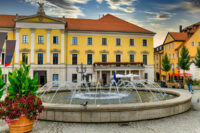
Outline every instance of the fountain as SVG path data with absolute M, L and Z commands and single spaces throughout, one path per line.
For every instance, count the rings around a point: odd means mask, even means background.
M 39 89 L 38 93 L 40 97 L 44 103 L 45 108 L 43 112 L 40 117 L 40 119 L 45 120 L 59 121 L 70 122 L 119 122 L 141 120 L 158 118 L 165 117 L 181 113 L 187 111 L 191 106 L 191 95 L 183 92 L 177 91 L 170 89 L 163 89 L 159 87 L 159 85 L 153 82 L 144 80 L 133 80 L 135 81 L 121 80 L 116 83 L 114 80 L 108 85 L 104 86 L 98 82 L 92 86 L 84 81 L 80 83 L 64 82 L 57 81 L 49 82 Z

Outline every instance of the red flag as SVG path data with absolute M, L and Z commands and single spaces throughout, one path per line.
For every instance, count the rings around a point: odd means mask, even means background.
M 11 64 L 11 60 L 12 60 L 15 48 L 16 42 L 16 40 L 7 40 L 6 43 L 6 54 L 5 63 L 5 67 L 9 66 Z

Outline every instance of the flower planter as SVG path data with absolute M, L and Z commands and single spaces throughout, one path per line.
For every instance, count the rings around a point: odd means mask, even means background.
M 34 120 L 31 120 L 26 117 L 26 116 L 22 116 L 18 118 L 20 119 L 16 121 L 10 123 L 9 127 L 10 131 L 10 133 L 24 133 L 32 131 Z

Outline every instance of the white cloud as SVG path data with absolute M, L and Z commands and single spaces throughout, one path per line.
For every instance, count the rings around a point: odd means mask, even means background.
M 150 15 L 150 16 L 152 16 L 147 19 L 152 20 L 158 21 L 171 19 L 171 18 L 174 14 L 175 13 L 163 12 L 159 12 L 161 13 L 156 12 L 152 12 L 147 11 L 143 12 Z
M 134 6 L 133 8 L 133 3 L 137 1 L 138 0 L 103 0 L 106 1 L 108 4 L 110 9 L 114 10 L 118 10 L 128 13 L 133 13 L 135 10 Z M 101 3 L 104 1 L 102 0 L 95 0 L 99 3 Z
M 79 16 L 85 16 L 84 14 L 79 7 L 74 5 L 74 4 L 78 3 L 81 4 L 85 4 L 90 0 L 41 0 L 43 1 L 39 0 L 25 0 L 25 2 L 29 3 L 34 6 L 38 7 L 38 6 L 37 2 L 41 2 L 44 3 L 44 8 L 47 15 L 59 16 L 59 17 L 63 16 L 68 17 L 77 18 Z
M 104 0 L 96 0 L 100 5 L 103 1 Z

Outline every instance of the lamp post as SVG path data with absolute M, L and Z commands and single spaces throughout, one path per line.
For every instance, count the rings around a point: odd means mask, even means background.
M 82 62 L 80 68 L 77 66 L 76 69 L 77 73 L 80 73 L 81 75 L 81 82 L 83 80 L 83 76 L 84 74 L 87 70 L 86 66 L 83 66 Z

